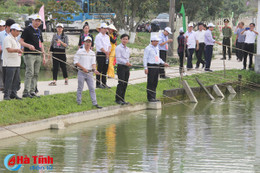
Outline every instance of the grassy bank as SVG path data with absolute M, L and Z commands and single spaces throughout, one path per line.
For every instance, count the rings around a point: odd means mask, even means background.
M 19 123 L 38 120 L 71 113 L 84 111 L 93 109 L 88 91 L 84 91 L 83 96 L 82 105 L 77 105 L 76 100 L 76 93 L 74 92 L 63 94 L 58 94 L 46 96 L 36 99 L 24 99 L 21 101 L 17 100 L 5 101 L 0 102 L 0 125 L 6 125 Z M 206 73 L 183 77 L 187 80 L 191 87 L 197 87 L 198 85 L 196 82 L 195 77 L 197 77 L 206 85 L 212 85 L 218 83 L 224 83 L 226 82 L 237 81 L 238 74 L 242 74 L 244 80 L 246 80 L 260 84 L 260 75 L 258 75 L 253 72 L 247 71 L 231 70 L 226 72 L 226 78 L 223 78 L 223 71 L 220 71 L 212 73 Z M 129 85 L 126 95 L 126 101 L 128 101 L 132 104 L 146 102 L 146 83 L 140 83 L 142 84 Z M 114 87 L 110 90 L 105 90 L 97 89 L 96 91 L 98 102 L 103 107 L 115 105 L 115 95 L 116 87 Z M 163 97 L 163 90 L 181 87 L 179 83 L 180 79 L 178 78 L 172 78 L 174 79 L 162 80 L 158 83 L 157 94 L 158 99 Z

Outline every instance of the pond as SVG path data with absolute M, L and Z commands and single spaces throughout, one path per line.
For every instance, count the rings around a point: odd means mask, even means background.
M 165 105 L 162 110 L 150 110 L 131 113 L 74 125 L 62 130 L 57 131 L 53 130 L 48 130 L 26 135 L 25 136 L 31 140 L 27 141 L 19 137 L 2 140 L 0 142 L 0 172 L 7 172 L 3 163 L 3 159 L 9 154 L 13 154 L 30 157 L 40 155 L 53 157 L 53 166 L 46 168 L 50 165 L 40 165 L 44 172 L 76 172 L 80 173 L 91 172 L 154 172 L 212 173 L 214 172 L 229 173 L 233 172 L 246 173 L 260 172 L 260 91 L 253 91 L 233 96 L 231 95 L 222 100 L 209 101 L 208 99 L 200 99 L 198 104 L 174 104 Z M 25 164 L 20 168 L 19 172 L 42 172 L 40 171 L 32 171 L 33 167 L 39 164 Z

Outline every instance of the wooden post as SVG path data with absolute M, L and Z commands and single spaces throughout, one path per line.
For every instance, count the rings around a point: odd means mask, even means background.
M 192 103 L 198 103 L 198 102 L 195 96 L 194 95 L 194 94 L 186 80 L 185 80 L 181 82 L 183 83 L 182 84 L 189 98 Z
M 236 92 L 231 85 L 228 85 L 227 88 L 230 94 L 236 94 Z
M 220 97 L 224 98 L 225 96 L 224 95 L 216 84 L 213 86 L 213 89 L 217 96 Z
M 170 4 L 169 13 L 170 17 L 169 15 L 169 26 L 171 29 L 171 31 L 173 34 L 171 34 L 169 35 L 169 39 L 174 39 L 174 28 L 175 30 L 174 26 L 175 16 L 175 0 L 170 0 Z M 173 42 L 171 42 L 170 44 L 169 42 L 168 56 L 172 56 L 174 55 L 173 48 L 174 50 Z
M 195 78 L 197 82 L 201 87 L 207 94 L 211 100 L 214 100 L 215 99 L 210 93 L 206 87 L 202 84 L 200 80 L 196 77 L 197 78 Z

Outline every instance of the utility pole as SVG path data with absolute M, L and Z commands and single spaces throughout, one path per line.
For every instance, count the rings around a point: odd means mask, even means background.
M 258 36 L 257 39 L 257 49 L 256 54 L 258 55 L 255 55 L 255 71 L 256 73 L 260 73 L 260 36 Z M 256 28 L 259 32 L 260 28 L 260 0 L 258 0 L 258 6 L 257 21 L 257 26 Z
M 169 35 L 169 39 L 174 39 L 174 31 L 175 27 L 174 29 L 175 12 L 175 0 L 170 0 L 170 4 L 169 15 L 170 16 L 169 19 L 169 27 L 170 27 L 173 34 Z M 170 44 L 169 42 L 168 56 L 172 56 L 174 55 L 173 51 L 174 45 L 173 47 L 173 42 L 171 42 Z

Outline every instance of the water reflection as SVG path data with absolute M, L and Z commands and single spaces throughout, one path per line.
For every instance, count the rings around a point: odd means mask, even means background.
M 259 108 L 260 99 L 259 92 L 247 93 L 243 95 L 236 95 L 235 97 L 212 101 L 201 99 L 198 104 L 172 105 L 165 106 L 162 110 L 154 111 L 148 110 L 127 115 L 123 115 L 76 125 L 60 131 L 45 131 L 27 135 L 32 141 L 24 141 L 20 138 L 14 138 L 0 141 L 0 159 L 3 159 L 7 154 L 12 153 L 19 155 L 49 155 L 54 157 L 54 172 L 148 172 L 184 172 L 191 173 L 195 172 L 202 173 L 219 172 L 223 173 L 238 172 L 260 172 L 260 106 Z M 27 165 L 20 169 L 20 172 L 32 172 Z M 2 160 L 0 162 L 0 172 L 5 172 Z

